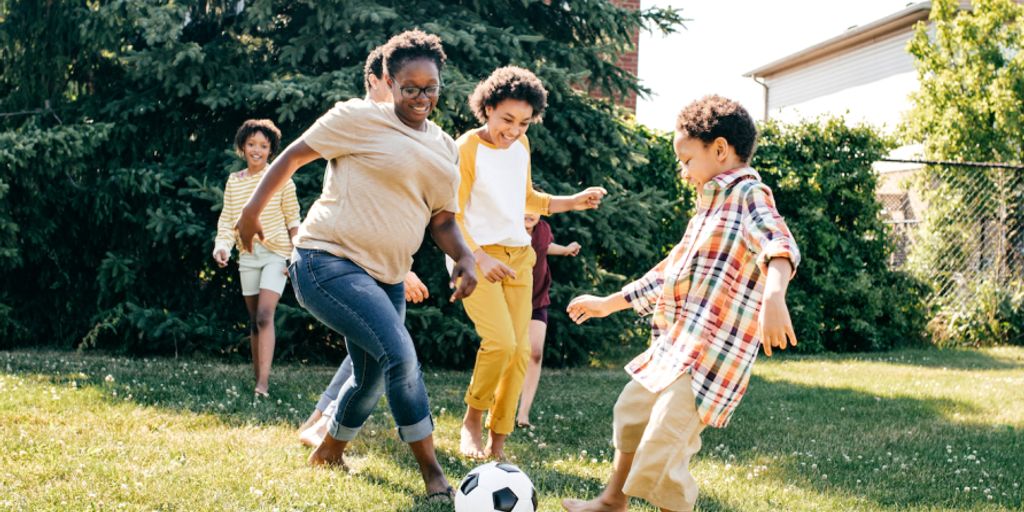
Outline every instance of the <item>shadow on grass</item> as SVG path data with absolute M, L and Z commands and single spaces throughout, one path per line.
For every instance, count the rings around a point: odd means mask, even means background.
M 887 398 L 849 389 L 808 386 L 782 381 L 768 381 L 754 376 L 744 401 L 727 429 L 705 429 L 703 450 L 697 457 L 746 468 L 762 464 L 772 480 L 823 494 L 834 493 L 869 501 L 874 508 L 915 506 L 973 510 L 984 505 L 1021 506 L 1021 489 L 1013 487 L 1024 473 L 1024 438 L 1020 430 L 1008 425 L 973 424 L 957 420 L 955 416 L 981 413 L 973 404 L 944 398 Z M 733 511 L 715 498 L 714 489 L 701 500 L 701 511 Z M 974 492 L 963 492 L 964 485 L 974 488 Z M 992 489 L 992 499 L 981 490 Z M 736 480 L 744 481 L 745 475 L 739 473 Z
M 784 352 L 781 361 L 789 360 L 794 361 L 807 360 L 841 362 L 847 361 L 856 362 L 873 362 L 933 368 L 947 368 L 953 370 L 971 370 L 975 371 L 998 370 L 1024 370 L 1024 356 L 1008 354 L 1002 355 L 988 351 L 969 349 L 930 349 L 903 350 L 894 352 L 845 354 L 797 355 L 787 356 Z

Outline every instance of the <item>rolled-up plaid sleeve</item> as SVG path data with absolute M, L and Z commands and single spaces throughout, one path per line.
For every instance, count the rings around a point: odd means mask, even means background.
M 768 261 L 777 258 L 786 258 L 791 264 L 795 275 L 800 259 L 799 249 L 788 227 L 776 208 L 771 190 L 762 183 L 758 182 L 746 190 L 744 197 L 744 211 L 742 223 L 742 237 L 750 251 L 756 254 L 756 261 L 762 272 L 767 272 Z
M 625 299 L 639 315 L 644 316 L 653 313 L 664 284 L 664 271 L 671 256 L 671 254 L 649 271 L 643 277 L 624 286 L 622 290 Z

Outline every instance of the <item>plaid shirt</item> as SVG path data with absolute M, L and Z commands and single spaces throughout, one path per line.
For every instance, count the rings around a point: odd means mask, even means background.
M 622 288 L 625 298 L 640 315 L 653 314 L 651 347 L 629 363 L 625 369 L 639 383 L 652 392 L 659 392 L 690 371 L 697 409 L 704 424 L 724 428 L 746 390 L 752 365 L 759 349 L 758 320 L 768 261 L 776 257 L 788 258 L 795 270 L 800 258 L 799 251 L 786 224 L 775 208 L 772 193 L 753 168 L 739 168 L 722 173 L 704 185 L 699 198 L 696 214 L 690 221 L 684 236 L 665 259 L 640 279 Z

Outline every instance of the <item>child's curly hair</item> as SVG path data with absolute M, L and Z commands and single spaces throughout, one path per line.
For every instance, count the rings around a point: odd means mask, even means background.
M 440 38 L 433 34 L 429 34 L 418 29 L 413 29 L 398 34 L 389 39 L 383 48 L 384 67 L 389 75 L 394 77 L 408 61 L 424 58 L 434 61 L 440 73 L 447 59 Z
M 699 139 L 707 144 L 722 136 L 735 149 L 737 156 L 745 162 L 749 162 L 756 149 L 757 132 L 756 127 L 749 113 L 739 103 L 717 95 L 708 95 L 684 107 L 677 117 L 676 130 L 685 136 Z
M 239 155 L 244 157 L 244 147 L 247 140 L 255 133 L 261 133 L 267 138 L 270 143 L 270 156 L 277 155 L 281 140 L 281 132 L 270 119 L 249 119 L 243 123 L 236 133 L 234 142 L 237 151 Z
M 515 66 L 507 66 L 496 69 L 489 77 L 478 84 L 469 98 L 470 107 L 474 115 L 482 124 L 487 121 L 486 107 L 495 107 L 503 101 L 509 99 L 521 100 L 527 102 L 533 109 L 532 122 L 540 121 L 547 104 L 547 92 L 541 80 L 532 72 L 523 68 Z

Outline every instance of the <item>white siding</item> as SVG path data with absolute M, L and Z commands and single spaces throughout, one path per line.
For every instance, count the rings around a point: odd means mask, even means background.
M 913 58 L 905 49 L 914 32 L 909 26 L 906 30 L 868 44 L 831 57 L 825 60 L 782 73 L 766 80 L 769 90 L 769 111 L 797 105 L 817 98 L 913 71 Z
M 901 121 L 903 115 L 910 107 L 909 95 L 919 88 L 916 72 L 910 71 L 885 78 L 866 84 L 847 88 L 796 104 L 768 111 L 772 119 L 790 123 L 822 115 L 843 116 L 849 124 L 868 123 L 888 133 L 893 133 Z

